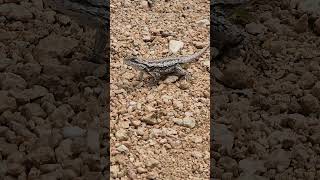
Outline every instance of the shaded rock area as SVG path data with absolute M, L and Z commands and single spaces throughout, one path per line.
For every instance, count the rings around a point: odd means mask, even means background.
M 257 179 L 261 180 L 300 179 L 320 179 L 319 133 L 320 121 L 319 91 L 320 69 L 320 38 L 319 34 L 320 10 L 318 0 L 312 1 L 280 0 L 282 1 L 255 1 L 242 7 L 236 7 L 256 17 L 243 24 L 237 24 L 239 28 L 244 29 L 247 33 L 245 45 L 239 45 L 240 53 L 235 57 L 224 55 L 221 62 L 215 66 L 212 92 L 213 96 L 211 100 L 213 106 L 211 127 L 213 138 L 211 144 L 211 178 L 216 179 Z
M 106 110 L 106 82 L 101 78 L 105 71 L 105 65 L 91 63 L 87 59 L 93 45 L 94 30 L 80 26 L 66 15 L 60 14 L 46 7 L 42 0 L 26 0 L 20 1 L 11 0 L 7 1 L 0 1 L 0 160 L 0 179 L 106 179 L 109 169 L 108 160 L 109 156 L 108 133 L 108 114 Z

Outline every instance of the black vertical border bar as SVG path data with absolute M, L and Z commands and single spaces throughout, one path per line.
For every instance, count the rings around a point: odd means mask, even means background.
M 111 47 L 110 40 L 110 25 L 111 27 L 110 18 L 110 0 L 105 0 L 107 5 L 107 12 L 108 12 L 107 16 L 108 22 L 106 24 L 107 32 L 106 36 L 107 35 L 106 53 L 107 58 L 106 63 L 106 83 L 105 87 L 106 97 L 106 104 L 107 118 L 108 118 L 106 121 L 108 131 L 107 134 L 107 138 L 106 138 L 108 146 L 107 161 L 107 163 L 106 168 L 107 166 L 106 173 L 106 179 L 109 180 L 110 178 L 110 60 L 111 62 L 110 53 L 111 55 L 110 50 L 111 50 L 110 45 Z
M 105 108 L 107 116 L 107 119 L 99 120 L 100 124 L 99 125 L 99 132 L 100 136 L 102 133 L 102 141 L 107 141 L 106 144 L 108 148 L 102 148 L 101 146 L 104 142 L 100 142 L 100 159 L 101 167 L 105 167 L 105 169 L 101 169 L 101 176 L 107 180 L 111 179 L 110 178 L 110 59 L 110 5 L 110 0 L 96 0 L 102 7 L 97 9 L 101 12 L 97 12 L 98 16 L 100 15 L 102 17 L 97 17 L 97 19 L 101 19 L 104 32 L 107 37 L 106 39 L 105 56 L 105 67 L 106 69 L 105 74 L 103 79 L 104 79 L 102 87 L 104 87 L 105 97 Z M 96 28 L 96 32 L 97 31 L 102 28 L 100 23 L 98 23 Z M 102 132 L 106 129 L 104 128 L 105 126 L 108 132 Z M 107 149 L 108 152 L 101 152 L 106 150 Z M 102 160 L 107 160 L 105 161 Z M 105 164 L 102 163 L 107 163 Z
M 212 160 L 213 154 L 213 147 L 212 149 L 213 139 L 213 101 L 213 72 L 212 74 L 213 67 L 212 50 L 211 50 L 213 46 L 213 41 L 211 40 L 213 36 L 213 30 L 212 25 L 213 25 L 212 21 L 214 17 L 213 16 L 213 8 L 211 4 L 212 4 L 213 0 L 210 0 L 210 43 L 210 65 L 210 136 L 209 140 L 210 146 L 210 167 L 209 165 L 210 171 L 210 179 L 214 178 L 213 177 L 213 164 Z
M 213 155 L 213 134 L 214 126 L 213 128 L 214 112 L 214 103 L 213 99 L 214 77 L 213 72 L 214 66 L 212 53 L 213 42 L 212 40 L 214 36 L 213 31 L 213 18 L 216 18 L 212 15 L 214 14 L 213 11 L 214 10 L 212 5 L 214 0 L 210 0 L 210 43 L 209 41 L 210 45 L 210 141 L 210 179 L 213 179 L 214 168 Z

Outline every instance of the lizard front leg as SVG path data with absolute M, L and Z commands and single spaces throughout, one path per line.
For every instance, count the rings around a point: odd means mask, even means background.
M 177 65 L 175 69 L 175 73 L 178 75 L 183 77 L 184 79 L 189 80 L 191 79 L 191 76 L 189 72 L 184 69 L 179 65 Z
M 161 77 L 160 73 L 156 72 L 151 72 L 149 73 L 153 78 L 150 83 L 151 86 L 157 85 Z
M 138 77 L 138 81 L 141 82 L 143 78 L 144 72 L 142 71 L 140 71 Z

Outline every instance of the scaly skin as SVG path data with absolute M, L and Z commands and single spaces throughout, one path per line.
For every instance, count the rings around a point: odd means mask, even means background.
M 150 74 L 153 78 L 153 80 L 152 85 L 157 84 L 161 77 L 165 76 L 172 73 L 186 78 L 187 79 L 191 78 L 190 77 L 189 73 L 181 67 L 182 64 L 189 63 L 199 58 L 209 47 L 209 45 L 207 45 L 207 46 L 198 52 L 192 55 L 188 56 L 176 57 L 172 57 L 155 60 L 144 60 L 137 57 L 129 57 L 124 60 L 125 64 L 133 67 L 141 72 L 139 78 L 140 81 L 142 78 L 143 73 Z

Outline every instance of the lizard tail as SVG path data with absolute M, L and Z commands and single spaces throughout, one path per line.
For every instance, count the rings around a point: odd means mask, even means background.
M 181 58 L 181 62 L 184 63 L 188 63 L 193 61 L 197 59 L 210 47 L 210 42 L 209 44 L 198 52 L 192 55 Z

